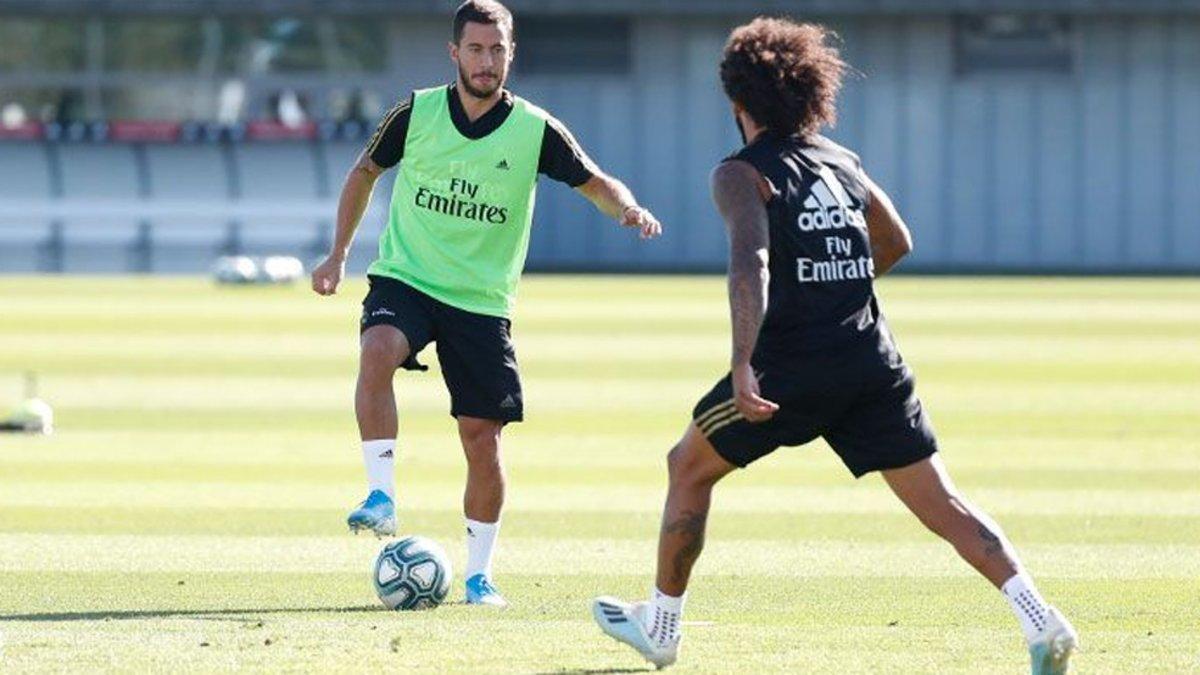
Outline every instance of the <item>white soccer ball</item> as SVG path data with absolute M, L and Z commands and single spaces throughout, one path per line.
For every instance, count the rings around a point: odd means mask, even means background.
M 246 256 L 222 256 L 214 263 L 213 274 L 218 283 L 237 284 L 245 284 L 257 282 L 259 274 L 259 267 L 255 260 Z
M 300 279 L 304 274 L 304 267 L 300 260 L 291 256 L 269 256 L 262 260 L 260 266 L 261 281 L 272 283 L 291 283 Z
M 384 546 L 374 565 L 373 583 L 378 596 L 387 609 L 400 610 L 431 609 L 442 603 L 447 596 L 452 576 L 452 571 L 449 559 L 444 550 L 433 540 L 419 536 L 410 536 Z
M 23 402 L 13 410 L 5 422 L 18 427 L 29 433 L 39 433 L 48 435 L 53 432 L 54 419 L 53 410 L 49 404 L 39 398 L 32 398 Z

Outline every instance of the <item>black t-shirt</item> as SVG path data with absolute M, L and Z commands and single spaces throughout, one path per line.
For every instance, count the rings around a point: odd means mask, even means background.
M 547 122 L 539 157 L 538 172 L 572 187 L 577 187 L 586 182 L 599 171 L 564 125 L 551 116 Z M 368 155 L 375 164 L 386 169 L 396 165 L 403 157 L 406 138 L 411 117 L 412 96 L 395 106 L 384 116 L 367 147 Z M 507 118 L 514 106 L 512 93 L 504 89 L 501 100 L 474 122 L 470 121 L 452 83 L 448 99 L 451 118 L 458 131 L 469 139 L 481 139 L 497 129 Z
M 788 136 L 765 132 L 729 159 L 743 160 L 756 168 L 767 181 L 772 194 L 766 205 L 769 218 L 769 273 L 768 302 L 755 357 L 777 357 L 874 340 L 890 342 L 873 290 L 874 268 L 865 217 L 869 193 L 858 156 L 822 136 Z

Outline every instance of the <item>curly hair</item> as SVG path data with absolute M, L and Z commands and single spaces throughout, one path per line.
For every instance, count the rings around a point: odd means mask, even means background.
M 830 44 L 838 36 L 821 25 L 774 18 L 760 17 L 733 30 L 724 50 L 719 72 L 726 95 L 745 109 L 756 123 L 777 132 L 811 134 L 836 122 L 836 100 L 847 65 L 841 58 L 838 49 Z

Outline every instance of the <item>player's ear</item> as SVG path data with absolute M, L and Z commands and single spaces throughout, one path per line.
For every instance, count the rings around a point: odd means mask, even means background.
M 454 63 L 458 64 L 459 58 L 459 49 L 458 45 L 453 42 L 448 42 L 448 47 L 449 55 L 451 59 Z

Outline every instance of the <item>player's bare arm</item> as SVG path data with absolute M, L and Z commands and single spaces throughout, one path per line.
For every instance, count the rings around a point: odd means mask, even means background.
M 331 295 L 335 293 L 344 275 L 345 263 L 356 230 L 369 203 L 374 186 L 384 169 L 379 166 L 363 151 L 345 179 L 339 200 L 335 235 L 333 245 L 327 258 L 315 268 L 312 274 L 312 289 L 320 295 Z
M 768 420 L 778 409 L 778 405 L 761 397 L 758 384 L 750 363 L 767 305 L 769 232 L 769 220 L 759 185 L 761 178 L 756 169 L 744 162 L 735 160 L 722 163 L 711 174 L 711 188 L 714 201 L 727 227 L 730 249 L 729 258 L 728 287 L 732 325 L 732 356 L 731 371 L 736 407 L 751 423 Z
M 863 176 L 871 198 L 865 215 L 869 234 L 875 277 L 881 276 L 893 268 L 898 261 L 912 251 L 913 244 L 910 232 L 888 195 L 868 177 Z
M 615 219 L 623 226 L 638 229 L 643 239 L 655 238 L 661 234 L 662 226 L 651 212 L 638 204 L 633 194 L 623 182 L 598 170 L 589 180 L 575 189 L 595 205 L 601 212 Z

